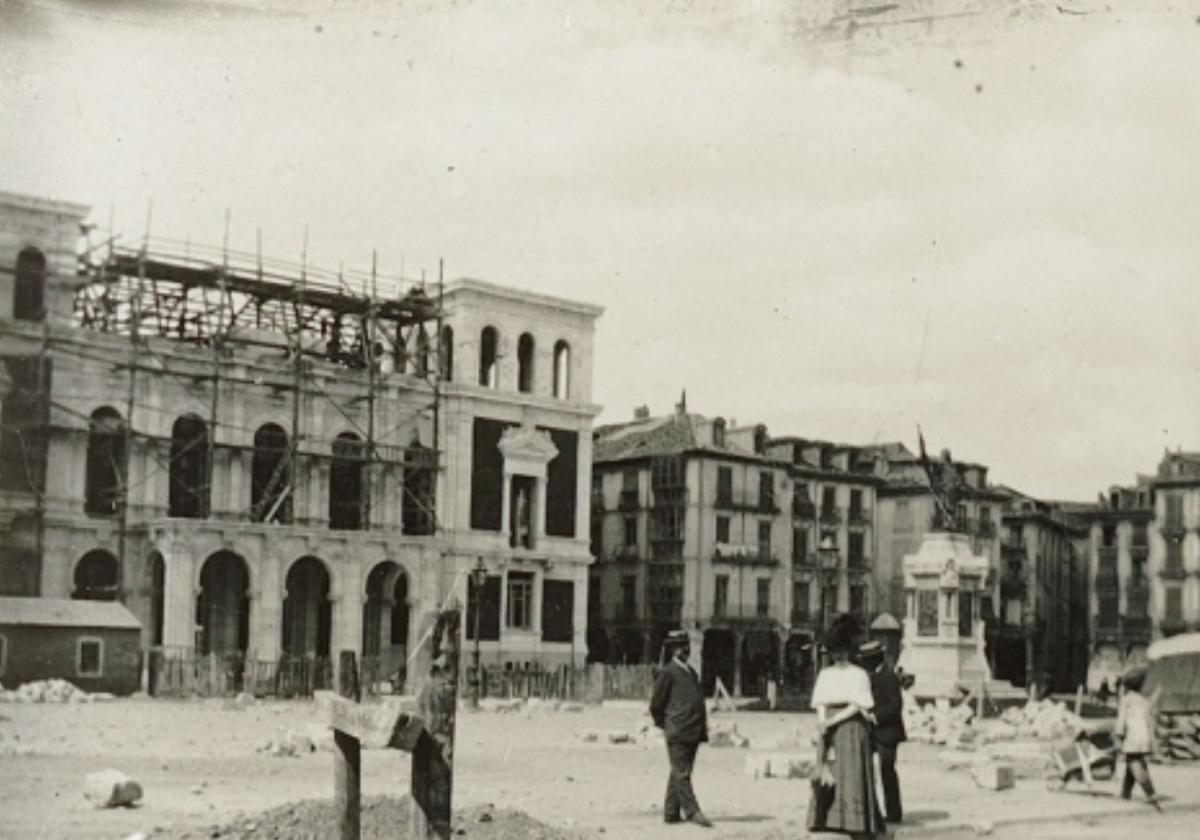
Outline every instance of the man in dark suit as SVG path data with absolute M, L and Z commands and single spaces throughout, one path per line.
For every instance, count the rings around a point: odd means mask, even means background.
M 669 659 L 657 673 L 650 705 L 650 712 L 656 726 L 663 729 L 670 763 L 670 772 L 664 806 L 664 822 L 677 823 L 686 820 L 705 827 L 712 825 L 700 809 L 690 780 L 699 744 L 708 740 L 705 701 L 698 676 L 687 660 L 690 653 L 689 637 L 685 631 L 672 631 L 668 635 L 663 648 Z
M 876 724 L 872 731 L 872 743 L 875 753 L 879 757 L 880 773 L 884 797 L 886 821 L 893 823 L 902 822 L 901 796 L 896 766 L 898 745 L 907 739 L 902 713 L 903 705 L 900 679 L 887 663 L 882 646 L 878 641 L 870 641 L 861 646 L 859 652 L 862 665 L 870 675 Z

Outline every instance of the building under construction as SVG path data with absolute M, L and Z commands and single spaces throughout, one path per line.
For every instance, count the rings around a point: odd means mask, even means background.
M 468 606 L 465 635 L 479 634 L 485 665 L 581 663 L 585 652 L 587 566 L 591 448 L 591 361 L 597 307 L 465 279 L 432 285 L 385 282 L 373 272 L 334 273 L 246 254 L 144 237 L 134 245 L 84 225 L 87 207 L 0 192 L 0 533 L 0 594 L 121 600 L 142 620 L 143 646 L 167 659 L 212 653 L 234 662 L 327 662 L 338 650 L 354 650 L 386 676 L 401 674 L 424 615 L 455 596 Z

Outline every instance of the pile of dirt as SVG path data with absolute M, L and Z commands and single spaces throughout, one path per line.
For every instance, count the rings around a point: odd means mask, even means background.
M 25 703 L 83 703 L 113 700 L 113 695 L 105 692 L 97 693 L 89 693 L 62 679 L 49 679 L 26 683 L 14 690 L 5 691 L 0 685 L 0 702 Z
M 322 840 L 339 836 L 338 820 L 332 801 L 309 800 L 282 806 L 256 815 L 245 816 L 225 825 L 216 825 L 178 835 L 178 840 Z M 453 835 L 483 840 L 581 840 L 583 834 L 541 823 L 523 812 L 485 805 L 458 811 L 454 815 L 452 829 Z M 360 819 L 362 840 L 404 840 L 409 837 L 408 824 L 411 802 L 409 798 L 373 797 L 363 799 Z

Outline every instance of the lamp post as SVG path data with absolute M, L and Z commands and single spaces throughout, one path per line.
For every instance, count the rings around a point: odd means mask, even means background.
M 836 608 L 836 589 L 839 561 L 839 554 L 837 545 L 831 536 L 827 534 L 821 540 L 818 546 L 818 554 L 820 570 L 820 604 L 821 610 L 819 627 L 822 638 L 829 627 L 831 608 Z M 830 591 L 833 587 L 833 604 L 830 603 Z
M 472 709 L 478 709 L 479 705 L 480 685 L 480 618 L 482 610 L 483 589 L 487 581 L 487 568 L 480 556 L 470 574 L 475 594 L 473 631 L 474 635 L 474 643 L 472 667 L 469 675 L 470 705 Z

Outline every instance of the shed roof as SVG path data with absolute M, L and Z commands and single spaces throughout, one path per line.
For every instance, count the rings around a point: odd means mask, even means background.
M 30 597 L 0 597 L 0 625 L 21 625 L 126 629 L 140 630 L 142 624 L 123 604 L 113 601 L 78 600 Z

